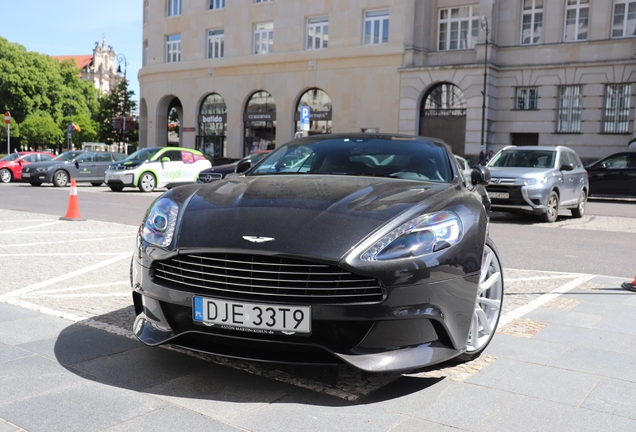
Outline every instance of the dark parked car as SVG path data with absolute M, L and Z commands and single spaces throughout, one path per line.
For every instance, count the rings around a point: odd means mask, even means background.
M 239 162 L 250 161 L 253 165 L 272 151 L 265 150 L 253 153 L 252 153 L 244 158 L 225 164 L 212 166 L 212 167 L 201 171 L 198 175 L 197 182 L 200 183 L 207 183 L 224 178 L 234 173 Z
M 621 152 L 609 156 L 591 164 L 585 167 L 588 173 L 590 186 L 590 196 L 631 197 L 636 197 L 636 152 Z
M 588 175 L 578 155 L 568 147 L 560 146 L 507 146 L 496 154 L 487 164 L 491 174 L 491 180 L 487 188 L 493 211 L 520 212 L 539 216 L 544 222 L 555 222 L 561 207 L 570 209 L 573 217 L 579 218 L 584 215 L 589 190 Z
M 472 184 L 466 186 L 449 146 L 437 140 L 410 136 L 355 133 L 313 136 L 297 139 L 282 146 L 252 167 L 248 161 L 237 166 L 238 175 L 215 182 L 178 187 L 165 193 L 149 208 L 140 227 L 131 272 L 136 319 L 132 330 L 142 342 L 153 346 L 166 343 L 223 356 L 273 362 L 315 364 L 349 364 L 366 371 L 394 371 L 411 370 L 453 359 L 464 362 L 480 355 L 496 332 L 504 289 L 502 268 L 495 245 L 488 236 L 489 216 L 483 200 L 488 200 L 482 185 L 488 182 L 488 169 L 480 166 L 471 171 Z M 282 169 L 277 163 L 293 156 L 296 162 Z
M 43 183 L 52 183 L 57 187 L 69 186 L 71 178 L 75 178 L 77 182 L 89 182 L 94 186 L 100 186 L 104 181 L 104 175 L 109 165 L 115 162 L 126 158 L 126 154 L 115 152 L 94 152 L 79 151 L 63 153 L 50 161 L 31 164 L 23 168 L 22 173 L 22 182 L 28 182 L 33 186 L 39 186 Z

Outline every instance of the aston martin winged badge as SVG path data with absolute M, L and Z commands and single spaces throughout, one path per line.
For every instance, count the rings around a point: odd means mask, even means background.
M 274 240 L 275 239 L 271 237 L 251 236 L 243 236 L 243 240 L 244 239 L 253 243 L 260 243 L 269 242 Z

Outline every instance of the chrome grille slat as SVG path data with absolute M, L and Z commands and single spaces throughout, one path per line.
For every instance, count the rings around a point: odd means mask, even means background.
M 316 303 L 379 302 L 384 298 L 384 289 L 376 279 L 354 274 L 336 266 L 300 260 L 258 255 L 226 254 L 183 254 L 157 263 L 153 277 L 156 283 L 163 284 L 167 283 L 177 289 L 195 291 L 203 295 L 229 297 L 238 299 L 255 300 L 261 299 L 287 303 L 291 302 Z

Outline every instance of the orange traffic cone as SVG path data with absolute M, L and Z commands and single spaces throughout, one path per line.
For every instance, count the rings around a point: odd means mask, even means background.
M 630 282 L 624 282 L 621 286 L 622 288 L 627 290 L 636 292 L 636 276 L 633 281 L 634 282 L 628 283 Z
M 61 220 L 74 221 L 85 221 L 86 219 L 82 218 L 80 214 L 79 209 L 77 192 L 76 181 L 74 177 L 71 181 L 70 196 L 66 215 L 60 218 Z

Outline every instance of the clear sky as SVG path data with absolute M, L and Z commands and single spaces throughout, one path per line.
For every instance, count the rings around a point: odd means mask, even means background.
M 104 37 L 107 45 L 112 46 L 116 54 L 124 54 L 127 63 L 126 70 L 130 88 L 135 94 L 134 99 L 139 102 L 139 84 L 137 75 L 142 63 L 142 26 L 143 0 L 112 0 L 104 1 L 82 0 L 3 0 L 0 3 L 0 36 L 8 40 L 25 46 L 27 50 L 50 55 L 91 55 L 96 41 L 100 43 Z M 121 64 L 122 72 L 125 65 Z

